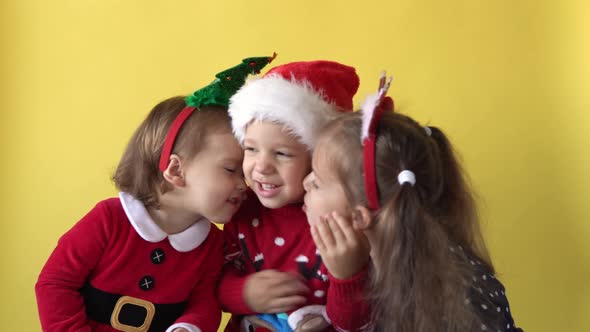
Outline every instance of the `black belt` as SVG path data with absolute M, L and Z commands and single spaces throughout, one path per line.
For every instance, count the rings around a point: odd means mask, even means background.
M 181 315 L 185 308 L 186 302 L 167 304 L 156 304 L 136 298 L 109 293 L 95 288 L 88 283 L 80 290 L 83 297 L 86 309 L 86 313 L 89 319 L 112 326 L 123 331 L 144 331 L 155 332 L 164 331 L 176 321 Z

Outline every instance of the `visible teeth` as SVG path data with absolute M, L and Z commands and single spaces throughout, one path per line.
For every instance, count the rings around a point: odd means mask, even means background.
M 261 185 L 264 190 L 268 190 L 273 189 L 277 187 L 276 185 L 268 184 L 261 184 Z

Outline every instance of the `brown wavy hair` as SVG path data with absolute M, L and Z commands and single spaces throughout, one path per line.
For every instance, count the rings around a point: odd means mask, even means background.
M 117 188 L 121 191 L 127 192 L 143 203 L 147 207 L 158 208 L 158 195 L 171 189 L 164 179 L 162 173 L 159 169 L 159 161 L 165 138 L 173 121 L 186 106 L 183 96 L 176 96 L 165 100 L 157 104 L 150 112 L 133 134 L 120 161 L 112 178 Z M 177 136 L 172 152 L 184 158 L 193 159 L 203 146 L 204 138 L 213 131 L 224 130 L 231 131 L 230 119 L 226 109 L 222 107 L 202 107 L 192 113 L 183 125 Z
M 430 126 L 431 135 L 427 135 L 426 129 L 409 117 L 398 113 L 385 113 L 378 124 L 376 146 L 376 172 L 380 205 L 373 223 L 375 238 L 372 244 L 373 269 L 371 275 L 371 297 L 374 307 L 374 320 L 377 331 L 409 331 L 413 332 L 460 331 L 480 329 L 481 321 L 472 306 L 465 305 L 469 292 L 468 282 L 474 273 L 464 257 L 451 252 L 450 248 L 461 248 L 478 258 L 493 270 L 486 247 L 481 234 L 473 196 L 468 182 L 450 143 L 442 131 Z M 367 206 L 363 173 L 363 152 L 360 138 L 361 120 L 359 112 L 343 116 L 326 126 L 319 139 L 317 148 L 324 146 L 325 157 L 343 186 L 350 204 Z M 398 183 L 397 176 L 402 170 L 410 170 L 417 176 L 415 185 Z

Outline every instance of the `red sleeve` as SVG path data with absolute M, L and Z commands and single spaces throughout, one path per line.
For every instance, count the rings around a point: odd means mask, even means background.
M 202 267 L 203 273 L 201 279 L 192 291 L 186 308 L 182 316 L 177 319 L 175 323 L 189 323 L 195 325 L 203 332 L 217 332 L 221 319 L 221 310 L 215 295 L 215 290 L 220 277 L 223 264 L 223 238 L 220 230 L 213 226 L 207 240 L 207 247 L 197 250 L 207 250 L 204 254 L 205 259 L 202 263 Z
M 238 226 L 255 213 L 259 204 L 255 195 L 249 190 L 248 196 L 230 223 L 224 225 L 223 232 L 224 236 L 225 264 L 222 274 L 221 281 L 219 285 L 217 295 L 223 310 L 230 313 L 240 315 L 255 314 L 244 301 L 243 292 L 244 286 L 247 278 L 250 274 L 255 272 L 252 267 L 244 262 L 244 256 L 239 241 L 239 230 Z
M 230 313 L 242 315 L 254 313 L 245 302 L 243 296 L 243 288 L 249 273 L 245 271 L 246 266 L 244 265 L 242 253 L 239 244 L 236 224 L 239 221 L 235 220 L 231 223 L 225 225 L 223 230 L 225 243 L 225 262 L 220 283 L 218 289 L 218 298 L 223 310 Z
M 91 331 L 85 312 L 85 305 L 79 289 L 83 286 L 88 276 L 100 259 L 108 240 L 109 234 L 107 223 L 111 218 L 106 202 L 101 202 L 77 223 L 77 224 L 60 238 L 56 247 L 40 273 L 35 289 L 40 319 L 43 331 Z
M 333 278 L 330 274 L 330 285 L 329 285 L 326 309 L 327 314 L 335 329 L 339 331 L 370 331 L 371 313 L 367 295 L 368 284 L 368 266 L 349 279 L 340 280 Z

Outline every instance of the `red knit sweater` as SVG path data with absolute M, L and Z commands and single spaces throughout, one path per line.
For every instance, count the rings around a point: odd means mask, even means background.
M 323 264 L 312 239 L 308 222 L 300 204 L 289 205 L 278 209 L 270 209 L 263 207 L 252 192 L 235 215 L 232 221 L 224 226 L 224 235 L 226 242 L 226 267 L 223 274 L 218 293 L 219 299 L 223 309 L 235 315 L 225 331 L 237 331 L 240 315 L 255 314 L 244 301 L 242 294 L 247 276 L 260 270 L 273 269 L 285 272 L 298 272 L 304 276 L 311 291 L 306 305 L 319 304 L 326 305 L 327 316 L 336 330 L 351 331 L 360 331 L 367 328 L 370 316 L 369 309 L 364 293 L 367 277 L 366 270 L 347 280 L 337 280 L 331 277 Z M 232 264 L 227 261 L 234 260 L 242 260 L 244 264 Z M 235 265 L 243 265 L 239 272 Z

